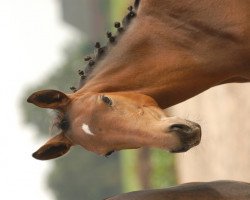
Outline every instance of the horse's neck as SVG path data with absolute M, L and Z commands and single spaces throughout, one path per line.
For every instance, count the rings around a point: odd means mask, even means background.
M 82 90 L 87 90 L 99 92 L 132 91 L 140 92 L 151 96 L 163 107 L 170 106 L 197 94 L 227 79 L 236 75 L 234 70 L 235 66 L 241 67 L 239 61 L 242 57 L 241 54 L 237 55 L 240 39 L 234 30 L 238 28 L 234 25 L 235 21 L 225 18 L 225 21 L 219 19 L 219 11 L 209 11 L 209 5 L 213 7 L 215 2 L 219 3 L 218 7 L 222 6 L 224 14 L 227 10 L 221 5 L 222 1 L 201 1 L 206 3 L 203 9 L 197 1 L 177 1 L 168 1 L 164 0 L 160 1 L 144 0 L 140 5 L 137 17 L 117 43 L 111 50 L 105 59 L 101 62 Z M 208 23 L 205 20 L 205 16 L 210 14 Z M 219 28 L 219 24 L 224 27 Z M 210 7 L 215 10 L 218 8 Z
M 140 11 L 148 15 L 153 15 L 164 21 L 169 21 L 169 17 L 181 19 L 181 20 L 186 22 L 196 20 L 212 26 L 219 29 L 224 28 L 223 26 L 227 25 L 227 28 L 233 23 L 239 20 L 242 21 L 243 18 L 248 16 L 248 10 L 250 3 L 248 0 L 202 0 L 204 1 L 196 0 L 177 0 L 179 1 L 173 0 L 142 0 L 140 7 Z

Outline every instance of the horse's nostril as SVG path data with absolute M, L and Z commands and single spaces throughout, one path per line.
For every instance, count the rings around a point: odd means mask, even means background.
M 196 128 L 201 129 L 201 126 L 197 123 L 191 121 L 187 121 L 192 124 L 192 127 Z
M 172 125 L 171 125 L 169 129 L 171 130 L 169 131 L 180 131 L 189 132 L 193 130 L 188 126 L 183 124 L 174 124 Z

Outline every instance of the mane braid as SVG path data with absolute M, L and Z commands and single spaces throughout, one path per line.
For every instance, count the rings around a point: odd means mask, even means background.
M 136 16 L 136 11 L 139 5 L 140 1 L 141 0 L 135 0 L 134 4 L 134 8 L 133 6 L 129 6 L 128 9 L 128 14 L 123 18 L 122 23 L 122 25 L 120 22 L 116 22 L 115 21 L 114 26 L 117 30 L 116 35 L 113 35 L 112 32 L 107 31 L 107 34 L 108 42 L 106 46 L 101 46 L 100 42 L 96 42 L 95 47 L 94 53 L 84 58 L 85 61 L 88 62 L 86 66 L 85 65 L 84 70 L 78 70 L 78 74 L 80 75 L 80 82 L 78 88 L 77 88 L 73 86 L 69 88 L 73 91 L 71 92 L 76 92 L 81 88 L 82 88 L 88 79 L 88 78 L 95 68 L 100 60 L 104 58 L 107 54 L 109 49 L 114 45 L 117 43 L 119 37 L 124 33 L 131 22 Z

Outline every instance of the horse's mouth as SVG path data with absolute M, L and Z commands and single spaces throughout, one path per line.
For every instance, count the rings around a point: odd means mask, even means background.
M 170 150 L 169 152 L 174 153 L 181 153 L 186 152 L 190 149 L 196 146 L 200 143 L 200 140 L 198 140 L 192 143 L 188 144 L 186 144 L 186 145 L 179 148 Z
M 180 146 L 174 149 L 171 149 L 170 152 L 173 153 L 180 153 L 185 152 L 192 148 L 193 147 L 197 146 L 200 143 L 201 139 L 201 127 L 197 124 L 193 124 L 192 126 L 182 125 L 176 124 L 178 125 L 173 125 L 172 128 L 173 133 L 176 134 L 180 141 Z

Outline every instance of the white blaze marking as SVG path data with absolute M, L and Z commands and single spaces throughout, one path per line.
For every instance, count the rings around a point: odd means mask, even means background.
M 82 126 L 82 130 L 87 134 L 92 135 L 94 135 L 90 130 L 88 125 L 87 124 L 83 124 Z

